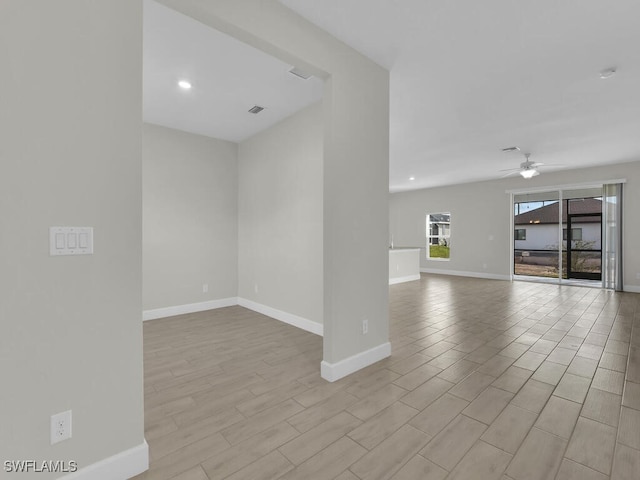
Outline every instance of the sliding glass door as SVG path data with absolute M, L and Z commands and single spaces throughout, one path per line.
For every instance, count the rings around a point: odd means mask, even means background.
M 538 193 L 514 195 L 514 247 L 513 254 L 514 274 L 528 277 L 559 278 L 561 260 L 558 239 L 558 224 L 559 192 L 538 192 Z
M 559 282 L 581 280 L 602 281 L 602 248 L 603 240 L 602 217 L 602 188 L 582 188 L 576 189 L 518 194 L 514 194 L 513 211 L 513 276 L 524 278 L 555 279 Z
M 574 198 L 565 200 L 566 221 L 563 227 L 563 262 L 565 273 L 562 278 L 573 279 L 602 280 L 602 196 L 589 198 Z

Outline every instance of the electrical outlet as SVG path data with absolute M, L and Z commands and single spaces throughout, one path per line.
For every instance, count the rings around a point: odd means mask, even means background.
M 72 411 L 71 410 L 56 414 L 51 416 L 51 445 L 55 444 L 64 440 L 71 438 L 72 434 Z
M 257 295 L 259 289 L 258 288 L 258 284 L 256 283 L 254 283 L 254 291 Z
M 365 318 L 362 322 L 362 334 L 364 335 L 368 333 L 368 320 L 366 319 Z
M 203 293 L 207 293 L 209 290 L 209 285 L 205 283 L 205 284 L 202 285 L 202 289 Z

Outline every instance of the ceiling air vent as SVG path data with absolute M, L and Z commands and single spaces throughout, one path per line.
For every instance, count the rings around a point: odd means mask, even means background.
M 247 111 L 250 113 L 255 114 L 261 113 L 260 112 L 265 109 L 263 107 L 256 105 Z
M 305 80 L 309 79 L 312 75 L 296 67 L 291 68 L 288 72 L 300 78 Z

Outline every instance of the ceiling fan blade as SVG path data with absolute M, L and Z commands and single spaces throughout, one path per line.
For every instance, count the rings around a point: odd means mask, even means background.
M 498 171 L 500 172 L 515 172 L 521 170 L 521 167 L 516 167 L 518 168 L 504 169 Z
M 513 171 L 502 175 L 498 178 L 504 178 L 515 175 L 519 173 L 520 169 L 516 169 L 516 171 Z

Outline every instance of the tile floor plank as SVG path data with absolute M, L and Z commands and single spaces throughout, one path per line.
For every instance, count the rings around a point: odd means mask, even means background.
M 580 416 L 577 423 L 565 455 L 569 459 L 598 471 L 606 475 L 610 474 L 611 466 L 613 459 L 616 437 L 616 432 L 615 428 L 603 424 Z
M 409 425 L 405 425 L 386 439 L 358 461 L 350 467 L 350 470 L 363 480 L 388 478 L 396 472 L 426 444 L 428 443 L 431 437 Z
M 450 480 L 499 480 L 513 456 L 500 449 L 479 440 L 458 465 L 453 470 L 448 478 Z
M 538 480 L 637 480 L 640 460 L 640 295 L 586 288 L 423 274 L 420 281 L 390 286 L 390 337 L 392 356 L 336 382 L 328 383 L 318 375 L 323 349 L 322 338 L 238 306 L 144 322 L 145 398 L 145 437 L 150 444 L 151 467 L 135 480 L 205 480 L 253 478 L 310 479 Z
M 529 433 L 510 464 L 506 471 L 507 475 L 515 480 L 546 480 L 554 478 L 560 466 L 567 441 L 548 433 L 534 427 Z
M 468 417 L 464 415 L 458 415 L 450 424 L 437 435 L 433 439 L 420 453 L 424 457 L 445 469 L 451 471 L 480 437 L 487 428 L 484 424 Z
M 352 429 L 348 434 L 348 436 L 366 448 L 370 450 L 381 442 L 408 422 L 412 424 L 411 420 L 419 413 L 418 410 L 412 408 L 400 402 L 396 402 L 376 415 L 360 425 Z
M 508 405 L 490 426 L 488 430 L 481 436 L 482 440 L 511 454 L 515 454 L 522 442 L 537 419 L 537 415 L 526 410 L 513 405 Z

